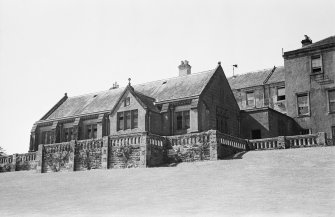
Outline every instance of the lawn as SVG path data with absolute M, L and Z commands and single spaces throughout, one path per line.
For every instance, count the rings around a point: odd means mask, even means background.
M 335 216 L 335 147 L 321 147 L 319 148 L 308 148 L 281 150 L 247 152 L 239 159 L 180 164 L 175 167 L 150 168 L 142 169 L 96 170 L 80 172 L 72 172 L 41 174 L 27 171 L 0 174 L 0 216 L 291 216 Z

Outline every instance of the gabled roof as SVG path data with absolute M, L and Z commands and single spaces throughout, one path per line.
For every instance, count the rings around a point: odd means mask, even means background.
M 172 100 L 185 98 L 200 95 L 203 90 L 216 70 L 210 70 L 204 72 L 196 73 L 188 75 L 175 77 L 146 83 L 140 84 L 134 86 L 135 91 L 139 92 L 145 95 L 155 99 L 157 103 Z
M 335 36 L 331 36 L 327 38 L 326 38 L 311 44 L 305 46 L 295 50 L 285 52 L 284 55 L 285 56 L 296 53 L 306 52 L 304 51 L 312 50 L 323 47 L 324 46 L 332 45 L 335 46 Z
M 154 103 L 160 103 L 165 101 L 182 99 L 200 95 L 212 76 L 216 70 L 210 70 L 204 72 L 181 76 L 135 85 L 133 87 L 134 93 L 147 108 L 158 113 L 158 110 Z M 69 97 L 49 114 L 42 118 L 41 120 L 53 120 L 71 117 L 111 111 L 115 106 L 124 92 L 126 88 L 116 88 L 118 89 L 113 89 L 96 93 L 92 93 L 79 96 Z
M 243 74 L 228 78 L 228 81 L 230 85 L 231 89 L 241 89 L 250 87 L 259 86 L 266 84 L 275 83 L 285 81 L 285 73 L 284 68 L 285 67 L 281 66 L 280 67 L 276 67 L 250 72 Z

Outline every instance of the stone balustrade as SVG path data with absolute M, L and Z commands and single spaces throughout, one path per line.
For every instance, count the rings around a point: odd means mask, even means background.
M 247 140 L 236 137 L 229 135 L 218 132 L 216 133 L 217 141 L 218 143 L 233 147 L 242 150 L 246 150 L 247 148 L 247 144 L 248 144 Z
M 249 149 L 251 150 L 255 150 L 272 149 L 277 149 L 281 148 L 278 141 L 278 137 L 274 137 L 276 138 L 269 138 L 261 139 L 249 140 Z
M 78 171 L 92 169 L 102 169 L 129 168 L 157 166 L 168 163 L 189 162 L 197 161 L 222 159 L 241 151 L 295 148 L 303 147 L 322 146 L 329 145 L 329 141 L 323 132 L 308 135 L 286 136 L 282 136 L 271 138 L 248 140 L 242 139 L 213 130 L 204 132 L 170 136 L 162 136 L 151 134 L 147 132 L 138 133 L 123 135 L 112 135 L 97 139 L 82 140 L 51 144 L 39 145 L 38 151 L 22 154 L 16 154 L 0 157 L 0 172 L 4 172 L 20 170 L 35 170 L 41 172 Z
M 289 136 L 285 137 L 287 141 L 288 145 L 291 148 L 302 147 L 311 146 L 315 146 L 319 144 L 317 142 L 318 134 L 307 134 L 309 135 L 305 135 Z

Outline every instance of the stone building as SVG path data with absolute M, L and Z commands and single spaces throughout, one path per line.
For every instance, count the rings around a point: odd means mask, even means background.
M 229 83 L 238 104 L 241 110 L 241 128 L 240 130 L 242 138 L 251 139 L 269 138 L 270 137 L 294 135 L 299 134 L 300 128 L 291 117 L 287 116 L 285 86 L 285 70 L 283 66 L 280 66 L 239 75 L 228 78 Z
M 306 35 L 305 39 L 301 41 L 302 47 L 295 50 L 285 52 L 283 56 L 284 60 L 285 74 L 286 99 L 287 105 L 287 115 L 295 119 L 296 122 L 304 129 L 305 133 L 326 132 L 329 138 L 335 138 L 335 58 L 335 35 L 316 42 L 312 44 L 312 40 Z
M 127 87 L 119 88 L 115 85 L 110 90 L 78 96 L 68 97 L 67 94 L 37 122 L 33 126 L 31 133 L 30 146 L 29 151 L 36 151 L 39 144 L 49 144 L 102 137 L 112 135 L 122 135 L 143 132 L 149 132 L 156 135 L 169 136 L 206 131 L 212 129 L 228 134 L 239 137 L 240 133 L 239 119 L 240 111 L 222 68 L 220 64 L 214 69 L 199 73 L 191 73 L 191 67 L 187 61 L 183 61 L 179 67 L 179 76 L 131 86 L 130 80 Z

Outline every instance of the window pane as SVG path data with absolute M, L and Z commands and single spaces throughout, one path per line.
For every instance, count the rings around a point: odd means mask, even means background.
M 321 67 L 321 60 L 320 56 L 315 56 L 317 57 L 313 57 L 312 60 L 312 66 L 313 68 L 317 67 Z
M 117 114 L 118 118 L 118 130 L 123 130 L 124 128 L 124 121 L 123 112 L 121 112 Z
M 176 113 L 177 127 L 176 125 L 177 129 L 177 130 L 181 130 L 182 128 L 182 112 L 178 112 Z
M 251 92 L 247 93 L 247 105 L 250 106 L 254 106 L 255 101 L 254 100 L 254 92 Z
M 138 110 L 133 110 L 132 113 L 132 122 L 133 120 L 132 128 L 137 128 L 138 126 Z
M 93 126 L 92 124 L 93 132 L 93 137 L 91 138 L 97 138 L 97 126 L 95 123 Z
M 286 95 L 285 94 L 285 88 L 278 88 L 278 96 Z
M 331 112 L 335 112 L 335 90 L 331 90 L 328 92 L 329 102 L 329 111 Z
M 90 125 L 88 125 L 87 128 L 87 133 L 86 137 L 87 139 L 91 138 L 91 136 L 92 130 Z
M 185 129 L 191 128 L 190 127 L 190 116 L 189 111 L 184 111 L 184 115 L 183 113 L 184 117 L 184 123 Z
M 130 111 L 126 111 L 125 114 L 125 118 L 126 122 L 125 120 L 125 125 L 124 129 L 130 129 L 131 125 L 131 115 Z
M 298 114 L 301 115 L 308 114 L 309 110 L 308 100 L 308 96 L 309 95 L 306 94 L 298 96 L 298 100 L 297 98 L 298 104 Z

